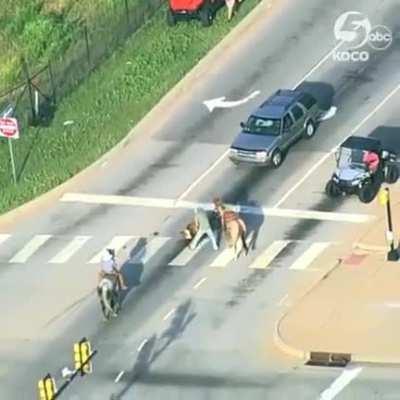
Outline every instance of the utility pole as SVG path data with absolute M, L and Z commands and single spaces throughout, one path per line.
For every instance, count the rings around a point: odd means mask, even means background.
M 386 206 L 387 228 L 386 235 L 386 239 L 389 245 L 389 250 L 387 254 L 387 261 L 399 261 L 399 253 L 397 248 L 395 248 L 394 242 L 394 238 L 392 218 L 390 200 L 390 195 L 389 188 L 383 188 L 379 193 L 379 200 L 380 204 Z

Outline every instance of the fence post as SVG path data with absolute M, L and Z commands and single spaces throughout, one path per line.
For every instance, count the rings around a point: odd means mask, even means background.
M 86 48 L 87 58 L 89 69 L 90 71 L 91 67 L 90 48 L 89 45 L 89 38 L 87 26 L 86 22 L 85 20 L 84 27 L 84 32 Z
M 56 99 L 56 89 L 54 81 L 54 77 L 52 68 L 51 63 L 51 61 L 49 61 L 48 64 L 48 71 L 50 82 L 52 89 L 52 97 L 53 103 L 55 106 L 57 102 Z
M 33 124 L 34 123 L 36 122 L 36 116 L 34 102 L 31 84 L 30 76 L 28 66 L 25 57 L 22 56 L 22 64 L 23 70 L 27 84 L 29 97 L 31 108 Z
M 129 14 L 128 0 L 124 0 L 125 5 L 125 9 L 127 22 L 127 31 L 129 32 L 130 21 Z

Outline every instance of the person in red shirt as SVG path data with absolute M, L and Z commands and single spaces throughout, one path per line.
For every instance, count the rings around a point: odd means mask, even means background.
M 377 171 L 379 164 L 379 157 L 375 152 L 371 151 L 364 151 L 363 157 L 363 161 L 367 167 L 369 171 L 374 173 Z

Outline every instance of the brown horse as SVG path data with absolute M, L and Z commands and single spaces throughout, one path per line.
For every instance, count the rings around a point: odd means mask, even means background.
M 227 242 L 229 247 L 233 248 L 235 259 L 238 259 L 241 251 L 241 247 L 245 250 L 246 256 L 248 252 L 248 248 L 245 237 L 247 230 L 245 222 L 239 216 L 236 212 L 227 209 L 225 205 L 219 199 L 215 199 L 214 202 L 215 208 L 221 219 L 221 224 L 224 234 L 225 239 Z M 241 246 L 242 247 L 237 246 L 240 239 Z
M 225 237 L 229 247 L 233 248 L 235 259 L 238 259 L 240 254 L 243 248 L 245 251 L 246 256 L 248 252 L 248 248 L 245 237 L 246 231 L 246 226 L 242 218 L 237 217 L 237 219 L 226 222 L 224 231 Z M 240 246 L 238 245 L 240 241 Z

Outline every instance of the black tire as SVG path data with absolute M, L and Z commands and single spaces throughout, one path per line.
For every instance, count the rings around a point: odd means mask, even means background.
M 167 24 L 170 26 L 175 26 L 177 21 L 175 15 L 172 10 L 169 9 L 167 12 Z
M 306 125 L 305 128 L 303 135 L 305 139 L 310 139 L 314 137 L 316 129 L 315 123 L 311 120 L 309 120 Z
M 338 183 L 334 182 L 332 179 L 328 181 L 325 187 L 325 191 L 328 196 L 328 197 L 335 198 L 340 196 L 342 192 L 340 188 L 337 184 Z
M 385 172 L 385 181 L 390 184 L 396 183 L 399 178 L 399 170 L 397 166 L 398 165 L 390 164 L 389 164 Z
M 370 183 L 365 183 L 359 190 L 358 194 L 359 200 L 363 203 L 370 203 L 375 197 L 379 189 L 379 187 Z
M 211 9 L 209 5 L 204 5 L 202 9 L 199 12 L 200 21 L 201 21 L 203 27 L 208 27 L 212 25 L 213 17 Z
M 279 148 L 273 151 L 271 158 L 271 164 L 274 169 L 279 168 L 283 161 L 284 157 L 284 155 L 280 149 Z

